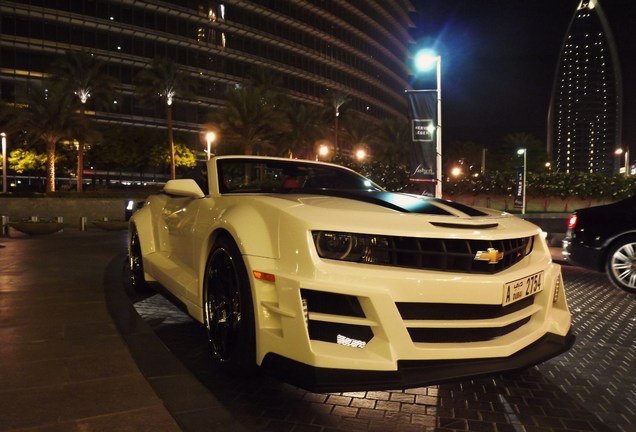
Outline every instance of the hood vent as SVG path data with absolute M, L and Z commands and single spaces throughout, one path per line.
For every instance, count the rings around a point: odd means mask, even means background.
M 468 229 L 488 229 L 497 228 L 499 224 L 496 222 L 492 223 L 470 224 L 462 224 L 442 222 L 429 222 L 433 225 L 437 227 L 447 228 Z

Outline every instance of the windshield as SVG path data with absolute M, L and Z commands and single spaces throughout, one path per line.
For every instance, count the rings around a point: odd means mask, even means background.
M 219 178 L 220 193 L 309 193 L 313 190 L 355 190 L 360 191 L 381 190 L 376 184 L 352 171 L 334 166 L 311 163 L 295 160 L 288 161 L 241 158 L 239 159 L 224 159 L 217 161 L 217 166 Z

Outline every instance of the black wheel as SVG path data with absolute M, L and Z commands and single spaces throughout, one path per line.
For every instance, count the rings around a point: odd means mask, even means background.
M 229 372 L 252 372 L 255 368 L 255 353 L 254 316 L 251 291 L 245 266 L 238 248 L 234 241 L 228 237 L 221 237 L 216 241 L 208 259 L 205 271 L 204 287 L 204 304 L 205 322 L 209 339 L 215 360 L 225 369 Z
M 145 279 L 143 265 L 141 248 L 138 234 L 136 230 L 134 230 L 130 238 L 128 262 L 129 270 L 130 285 L 135 290 L 142 291 L 147 289 L 148 285 Z
M 606 271 L 611 282 L 616 286 L 628 292 L 636 294 L 636 236 L 629 236 L 622 239 L 612 246 L 609 251 L 606 262 Z

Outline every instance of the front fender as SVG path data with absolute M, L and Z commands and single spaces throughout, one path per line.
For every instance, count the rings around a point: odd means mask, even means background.
M 280 217 L 279 212 L 272 210 L 268 211 L 250 206 L 238 204 L 234 206 L 222 209 L 216 216 L 213 208 L 203 210 L 197 219 L 210 221 L 211 225 L 207 230 L 210 234 L 208 251 L 211 249 L 215 234 L 221 231 L 226 231 L 231 235 L 237 244 L 242 254 L 276 259 L 280 257 L 279 232 Z
M 134 231 L 136 230 L 138 234 L 143 257 L 157 251 L 157 243 L 155 238 L 152 213 L 147 201 L 144 206 L 136 212 L 133 215 L 130 219 L 128 236 L 130 245 L 130 240 Z

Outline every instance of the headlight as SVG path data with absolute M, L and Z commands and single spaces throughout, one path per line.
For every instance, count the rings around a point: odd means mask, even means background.
M 389 264 L 391 260 L 390 242 L 388 237 L 360 234 L 339 232 L 317 231 L 312 234 L 318 254 L 322 258 L 366 263 L 385 264 Z

